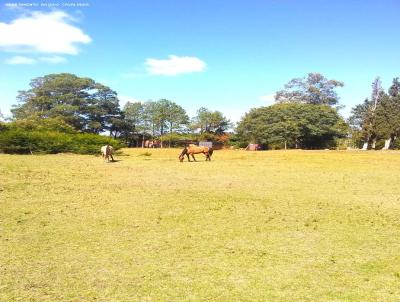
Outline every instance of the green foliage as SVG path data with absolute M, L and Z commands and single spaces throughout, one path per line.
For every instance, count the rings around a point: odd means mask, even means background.
M 0 132 L 0 151 L 6 153 L 18 154 L 31 153 L 55 153 L 68 152 L 86 154 L 95 154 L 99 153 L 100 147 L 108 143 L 112 145 L 116 149 L 121 148 L 121 143 L 118 141 L 107 137 L 94 134 L 82 133 L 66 133 L 49 130 L 39 130 L 27 131 L 24 129 L 13 126 L 5 130 Z
M 398 140 L 395 140 L 392 146 L 392 148 L 396 150 L 400 150 L 400 139 L 396 139 Z
M 197 112 L 197 116 L 193 119 L 191 127 L 194 131 L 199 132 L 202 134 L 206 133 L 220 135 L 226 132 L 233 124 L 219 111 L 211 111 L 205 107 L 201 107 Z
M 387 138 L 397 136 L 399 136 L 400 132 L 400 95 L 395 97 L 390 96 L 386 94 L 382 99 L 378 107 L 377 107 L 375 120 L 376 126 L 376 130 L 378 137 L 383 138 Z
M 142 123 L 147 124 L 147 128 L 151 131 L 153 136 L 158 135 L 163 135 L 167 132 L 181 131 L 188 123 L 189 118 L 188 117 L 185 110 L 180 106 L 173 102 L 169 100 L 163 99 L 154 102 L 152 101 L 144 103 L 144 114 Z
M 98 133 L 111 129 L 112 124 L 111 119 L 120 115 L 119 104 L 116 92 L 105 86 L 89 78 L 81 78 L 75 75 L 67 73 L 51 74 L 33 79 L 30 84 L 30 90 L 20 91 L 18 97 L 20 104 L 11 109 L 15 119 L 48 118 L 58 118 L 63 120 L 77 130 L 94 133 Z
M 198 141 L 198 135 L 190 133 L 179 133 L 175 132 L 171 133 L 168 133 L 163 135 L 158 138 L 169 145 L 167 146 L 174 147 L 180 147 L 191 141 L 191 142 Z
M 334 108 L 324 105 L 317 105 L 294 103 L 286 103 L 253 109 L 248 113 L 244 117 L 238 125 L 237 130 L 237 135 L 241 145 L 249 143 L 258 143 L 272 149 L 284 148 L 285 144 L 289 148 L 297 148 L 299 147 L 308 149 L 319 148 L 326 148 L 335 145 L 335 138 L 345 136 L 347 132 L 347 125 Z
M 375 148 L 378 149 L 383 145 L 382 141 L 386 139 L 391 139 L 393 141 L 400 136 L 400 84 L 397 78 L 393 79 L 393 83 L 389 90 L 389 94 L 386 94 L 381 87 L 380 78 L 376 78 L 372 85 L 372 89 L 371 100 L 366 99 L 363 103 L 356 106 L 352 109 L 352 113 L 349 119 L 349 122 L 352 128 L 352 134 L 354 142 L 360 146 L 366 141 L 370 147 L 373 141 L 377 142 Z
M 67 133 L 77 133 L 77 131 L 70 125 L 66 123 L 64 119 L 60 117 L 50 118 L 45 118 L 32 117 L 25 119 L 15 120 L 14 122 L 7 124 L 8 128 L 15 129 L 21 129 L 25 131 L 53 131 Z

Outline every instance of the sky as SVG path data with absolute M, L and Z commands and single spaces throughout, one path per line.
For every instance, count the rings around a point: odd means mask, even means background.
M 122 106 L 128 101 L 145 101 L 166 98 L 182 106 L 193 117 L 200 106 L 219 111 L 236 123 L 250 108 L 272 105 L 274 94 L 293 78 L 303 77 L 312 72 L 320 72 L 327 78 L 343 81 L 345 86 L 337 89 L 343 109 L 339 112 L 346 118 L 353 107 L 371 94 L 371 82 L 379 75 L 386 91 L 394 77 L 400 77 L 400 41 L 399 36 L 400 0 L 338 0 L 334 1 L 312 0 L 237 0 L 185 0 L 77 1 L 6 1 L 0 0 L 0 111 L 9 117 L 11 105 L 17 104 L 17 91 L 29 89 L 29 80 L 46 74 L 66 72 L 91 78 L 110 87 L 117 92 Z

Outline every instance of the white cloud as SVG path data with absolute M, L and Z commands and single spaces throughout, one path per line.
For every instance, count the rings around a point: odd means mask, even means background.
M 58 64 L 67 62 L 67 61 L 64 57 L 58 56 L 52 56 L 48 57 L 40 57 L 39 60 L 45 62 L 53 64 Z
M 268 104 L 273 104 L 275 101 L 275 94 L 268 94 L 270 95 L 266 95 L 259 97 L 259 100 L 264 102 Z
M 20 56 L 15 56 L 11 58 L 10 58 L 5 61 L 6 64 L 13 65 L 26 64 L 31 65 L 36 63 L 36 60 L 28 57 Z
M 77 43 L 82 43 L 86 44 L 91 42 L 91 38 L 87 35 L 79 28 L 70 24 L 75 21 L 70 15 L 62 11 L 55 11 L 47 13 L 36 11 L 18 18 L 8 23 L 0 22 L 0 48 L 7 51 L 18 52 L 31 52 L 67 54 L 74 55 L 78 53 Z
M 196 72 L 200 72 L 204 70 L 206 66 L 205 62 L 196 57 L 189 57 L 185 56 L 179 57 L 174 55 L 170 55 L 168 59 L 158 59 L 148 58 L 145 63 L 147 70 L 150 74 L 159 75 L 165 75 L 169 76 L 178 74 Z

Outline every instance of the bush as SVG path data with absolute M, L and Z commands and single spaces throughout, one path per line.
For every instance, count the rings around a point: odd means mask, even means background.
M 100 147 L 108 143 L 116 150 L 122 147 L 121 143 L 114 139 L 96 134 L 76 133 L 66 133 L 55 131 L 41 131 L 37 130 L 31 131 L 27 131 L 23 129 L 15 127 L 9 127 L 9 128 L 0 132 L 0 151 L 7 153 L 25 154 L 28 153 L 55 153 L 68 152 L 84 154 L 95 154 L 99 153 Z
M 396 139 L 393 143 L 393 149 L 398 150 L 400 149 L 400 139 Z

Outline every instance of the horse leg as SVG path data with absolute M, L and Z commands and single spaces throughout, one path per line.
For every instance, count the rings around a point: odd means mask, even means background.
M 194 161 L 197 161 L 196 158 L 195 159 L 193 152 L 191 155 Z
M 186 153 L 186 155 L 188 159 L 189 162 L 191 162 L 190 158 L 188 153 Z

